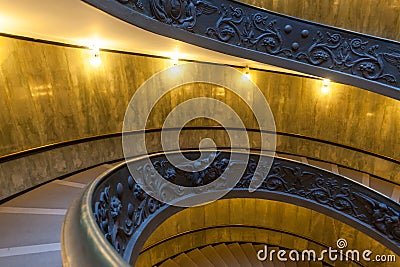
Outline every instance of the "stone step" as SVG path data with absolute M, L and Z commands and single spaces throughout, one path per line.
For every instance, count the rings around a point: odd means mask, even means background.
M 224 260 L 215 249 L 214 247 L 209 245 L 201 249 L 202 254 L 211 262 L 216 266 L 219 267 L 229 267 Z
M 214 247 L 218 253 L 224 260 L 225 263 L 230 267 L 241 267 L 240 263 L 239 263 L 226 244 L 220 244 Z
M 253 245 L 250 243 L 241 244 L 241 246 L 243 251 L 246 255 L 250 262 L 252 266 L 257 267 L 262 267 L 263 265 L 257 258 L 257 252 Z
M 208 258 L 204 255 L 202 251 L 198 249 L 195 249 L 187 253 L 188 257 L 190 257 L 198 266 L 205 267 L 214 267 L 215 265 L 210 262 Z
M 170 259 L 167 260 L 160 265 L 158 266 L 161 267 L 179 267 L 181 266 L 174 261 Z
M 229 249 L 230 249 L 232 253 L 238 261 L 242 267 L 252 267 L 251 263 L 244 252 L 243 251 L 241 247 L 238 243 L 234 243 L 227 245 Z
M 198 265 L 185 253 L 183 253 L 172 259 L 180 266 L 191 267 L 202 267 Z

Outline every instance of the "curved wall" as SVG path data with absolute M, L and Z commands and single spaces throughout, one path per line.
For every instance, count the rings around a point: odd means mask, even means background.
M 87 49 L 76 48 L 0 36 L 0 126 L 0 157 L 25 150 L 61 142 L 120 132 L 126 107 L 135 90 L 146 80 L 156 73 L 172 65 L 170 60 L 145 56 L 101 51 L 102 65 L 96 69 L 89 64 L 90 53 Z M 399 160 L 400 156 L 398 133 L 400 129 L 400 102 L 392 99 L 350 86 L 332 83 L 330 92 L 325 95 L 320 92 L 322 83 L 320 80 L 270 72 L 251 70 L 252 79 L 264 93 L 274 114 L 278 132 L 298 134 L 369 151 Z M 73 149 L 67 149 L 56 157 L 50 153 L 43 158 L 37 157 L 20 162 L 14 162 L 12 166 L 1 164 L 0 182 L 4 192 L 0 198 L 6 197 L 22 190 L 57 177 L 101 162 L 120 159 L 121 151 L 117 139 L 106 144 L 82 150 L 86 156 L 82 158 L 75 156 Z M 352 152 L 342 152 L 323 145 L 314 146 L 304 141 L 293 141 L 284 138 L 278 141 L 278 150 L 330 161 L 340 161 L 342 165 L 357 168 L 397 182 L 399 169 L 398 165 L 360 157 Z M 192 84 L 178 88 L 162 99 L 148 124 L 148 128 L 159 128 L 168 112 L 183 100 L 200 96 L 210 96 L 223 101 L 232 106 L 242 117 L 247 127 L 256 128 L 250 109 L 244 108 L 237 96 L 224 89 L 206 84 Z M 205 120 L 196 120 L 189 125 L 195 126 L 215 125 Z M 54 171 L 57 167 L 54 161 L 58 158 L 68 166 L 59 171 Z M 111 151 L 108 156 L 95 156 L 103 154 L 97 151 L 105 149 Z M 92 163 L 89 158 L 97 158 Z
M 0 156 L 15 152 L 58 142 L 109 133 L 121 132 L 123 116 L 127 105 L 135 89 L 153 74 L 167 67 L 168 61 L 159 59 L 113 53 L 101 53 L 103 64 L 97 68 L 90 65 L 89 60 L 91 53 L 87 50 L 8 38 L 0 36 L 0 45 L 1 49 L 0 58 L 1 69 L 0 74 L 0 105 L 2 109 L 0 116 L 1 129 L 0 136 Z

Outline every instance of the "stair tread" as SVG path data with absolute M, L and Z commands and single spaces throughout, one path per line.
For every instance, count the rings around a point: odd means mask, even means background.
M 161 267 L 180 267 L 180 265 L 179 265 L 174 261 L 170 259 L 167 260 L 160 265 L 158 266 Z
M 179 266 L 192 267 L 200 267 L 185 253 L 181 253 L 173 259 Z
M 197 248 L 187 253 L 188 256 L 198 265 L 202 267 L 214 267 L 215 265 L 210 262 L 204 254 Z
M 239 263 L 232 253 L 226 245 L 227 244 L 220 244 L 214 247 L 218 253 L 224 261 L 229 267 L 241 267 Z
M 285 267 L 297 267 L 297 263 L 295 261 L 291 261 L 289 258 L 288 261 L 285 262 Z
M 306 261 L 298 261 L 297 264 L 298 267 L 310 267 L 310 263 Z
M 250 262 L 252 266 L 257 267 L 262 267 L 263 265 L 257 258 L 257 252 L 253 245 L 254 244 L 248 243 L 244 243 L 246 244 L 241 244 L 243 251 L 246 255 Z
M 229 249 L 230 249 L 232 253 L 238 261 L 242 267 L 252 267 L 252 266 L 249 260 L 246 255 L 243 251 L 241 247 L 238 243 L 234 243 L 227 245 Z
M 274 260 L 273 258 L 273 263 L 275 267 L 286 267 L 287 261 L 286 262 L 280 261 L 279 260 L 275 258 Z
M 201 249 L 201 253 L 202 252 L 204 256 L 208 258 L 210 262 L 212 262 L 215 266 L 220 267 L 229 267 L 215 249 L 215 248 L 209 245 Z
M 277 254 L 279 250 L 282 250 L 279 247 L 268 247 L 268 253 L 271 253 L 272 249 L 273 250 L 275 251 L 272 258 L 272 262 L 274 266 L 275 267 L 285 267 L 285 262 L 283 262 L 279 260 L 278 261 Z
M 320 261 L 313 261 L 315 262 L 311 262 L 310 265 L 312 267 L 322 267 L 325 265 Z
M 266 267 L 274 267 L 274 264 L 273 263 L 268 260 L 270 259 L 264 260 L 266 261 L 261 261 L 257 259 L 257 256 L 253 256 L 255 259 L 261 263 L 261 266 Z M 257 254 L 261 249 L 264 250 L 264 245 L 253 245 L 254 251 L 256 251 Z M 252 256 L 254 252 L 251 252 Z M 265 256 L 263 255 L 262 255 L 260 256 Z M 259 266 L 258 264 L 257 266 Z

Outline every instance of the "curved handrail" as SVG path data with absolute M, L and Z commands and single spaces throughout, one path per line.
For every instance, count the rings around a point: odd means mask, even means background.
M 146 30 L 216 51 L 317 76 L 331 78 L 336 81 L 366 89 L 396 99 L 400 99 L 400 43 L 395 41 L 353 32 L 299 19 L 258 8 L 247 4 L 232 0 L 174 0 L 82 0 L 106 12 L 127 22 Z
M 251 178 L 258 173 L 254 173 L 254 164 L 257 164 L 260 155 L 251 154 L 249 162 L 228 163 L 230 152 L 220 152 L 212 164 L 202 172 L 184 175 L 166 162 L 165 154 L 151 155 L 152 166 L 146 165 L 143 158 L 123 163 L 103 174 L 87 189 L 82 199 L 71 208 L 66 217 L 62 232 L 63 260 L 66 266 L 128 266 L 127 262 L 134 264 L 141 248 L 149 235 L 160 223 L 183 208 L 164 204 L 146 194 L 136 183 L 128 171 L 127 164 L 143 165 L 143 169 L 156 171 L 175 183 L 191 182 L 194 187 L 200 183 L 205 184 L 226 168 L 234 168 L 236 164 L 246 164 L 246 170 L 241 179 L 232 191 L 223 198 L 261 198 L 290 203 L 312 209 L 337 219 L 367 234 L 400 255 L 400 204 L 391 200 L 375 191 L 340 175 L 294 161 L 279 158 L 275 158 L 270 172 L 265 178 L 260 188 L 254 194 L 247 191 Z M 86 249 L 76 252 L 75 246 L 78 241 Z M 210 194 L 219 188 L 210 188 Z M 188 154 L 197 152 L 184 152 Z

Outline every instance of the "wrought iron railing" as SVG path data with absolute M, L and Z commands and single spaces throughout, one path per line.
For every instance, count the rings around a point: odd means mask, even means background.
M 248 189 L 251 179 L 260 174 L 255 172 L 255 167 L 259 162 L 260 155 L 251 153 L 248 162 L 230 161 L 232 153 L 220 151 L 208 168 L 199 172 L 183 172 L 169 163 L 164 153 L 151 156 L 151 165 L 144 158 L 121 164 L 98 178 L 86 191 L 83 197 L 70 208 L 66 217 L 62 233 L 63 258 L 64 266 L 126 266 L 134 264 L 145 241 L 159 224 L 175 213 L 185 208 L 165 204 L 148 195 L 135 181 L 128 170 L 128 164 L 134 164 L 135 168 L 145 173 L 157 172 L 173 183 L 193 187 L 209 184 L 228 168 L 234 168 L 240 165 L 245 167 L 245 171 L 238 183 L 224 198 L 264 198 L 299 205 L 325 214 L 341 221 L 367 234 L 397 254 L 400 254 L 400 205 L 373 190 L 339 175 L 301 163 L 275 157 L 270 173 L 264 177 L 261 186 L 251 194 Z M 196 158 L 197 152 L 183 152 L 187 158 Z M 209 192 L 219 191 L 218 185 L 208 188 Z M 147 178 L 152 183 L 150 174 Z
M 393 98 L 400 99 L 400 43 L 395 41 L 375 37 L 319 24 L 272 12 L 233 0 L 116 0 L 82 0 L 100 9 L 134 25 L 156 33 L 220 52 L 257 61 L 322 77 L 328 77 L 336 81 L 364 88 Z

